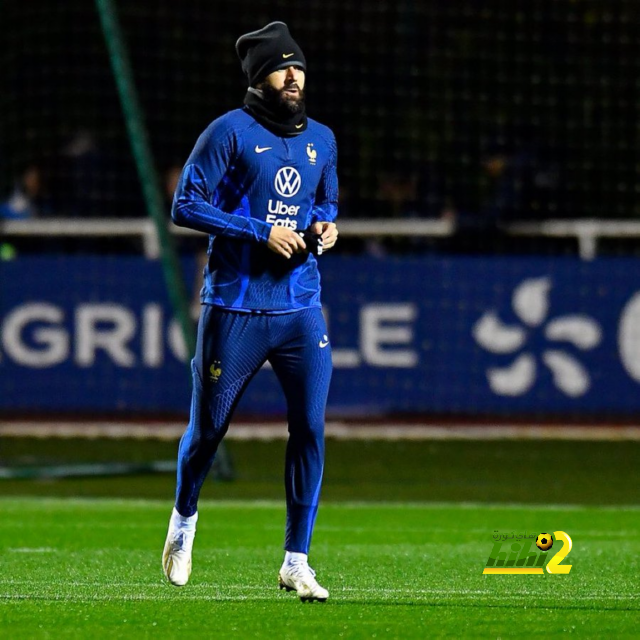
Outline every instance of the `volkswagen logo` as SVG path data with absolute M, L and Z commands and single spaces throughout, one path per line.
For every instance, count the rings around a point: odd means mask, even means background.
M 290 198 L 297 194 L 301 185 L 301 177 L 298 171 L 292 167 L 283 167 L 277 171 L 274 184 L 277 192 L 281 197 Z

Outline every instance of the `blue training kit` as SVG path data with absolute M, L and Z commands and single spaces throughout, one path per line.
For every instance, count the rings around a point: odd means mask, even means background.
M 267 360 L 272 366 L 286 395 L 289 436 L 285 464 L 285 482 L 287 513 L 285 550 L 307 554 L 318 506 L 324 461 L 324 414 L 331 375 L 331 349 L 320 305 L 320 279 L 315 256 L 304 252 L 287 259 L 266 248 L 272 224 L 301 230 L 318 221 L 333 221 L 337 214 L 336 144 L 332 131 L 309 118 L 307 130 L 295 137 L 279 137 L 261 125 L 246 110 L 235 110 L 214 121 L 202 134 L 184 168 L 173 202 L 172 217 L 177 224 L 210 233 L 209 258 L 205 270 L 196 352 L 192 363 L 193 389 L 189 424 L 179 446 L 176 509 L 183 517 L 196 513 L 199 493 L 241 395 L 252 378 Z
M 289 439 L 286 452 L 285 475 L 287 518 L 285 550 L 307 553 L 317 509 L 324 462 L 324 413 L 331 374 L 331 356 L 324 319 L 320 309 L 312 308 L 289 314 L 253 314 L 228 312 L 205 304 L 202 310 L 199 326 L 196 354 L 193 363 L 193 392 L 189 425 L 180 443 L 176 508 L 184 517 L 196 513 L 199 492 L 212 463 L 218 446 L 227 430 L 232 413 L 244 389 L 265 361 L 269 360 L 284 390 L 288 408 Z
M 307 130 L 295 137 L 279 137 L 261 125 L 246 110 L 239 109 L 230 112 L 214 121 L 200 137 L 184 168 L 173 202 L 172 215 L 175 223 L 211 234 L 209 246 L 209 260 L 204 272 L 204 286 L 201 293 L 202 302 L 237 310 L 284 311 L 320 306 L 320 280 L 315 256 L 297 253 L 289 260 L 274 255 L 266 246 L 272 224 L 302 230 L 317 221 L 333 221 L 337 214 L 338 186 L 336 167 L 337 153 L 335 138 L 330 129 L 309 118 Z

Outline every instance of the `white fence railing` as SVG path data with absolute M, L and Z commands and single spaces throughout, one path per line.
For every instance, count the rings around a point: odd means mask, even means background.
M 100 219 L 84 220 L 72 218 L 20 221 L 8 220 L 0 222 L 0 236 L 41 237 L 138 237 L 142 240 L 145 256 L 154 260 L 159 256 L 160 248 L 155 227 L 150 219 Z M 600 238 L 640 238 L 640 221 L 580 219 L 568 221 L 551 219 L 540 222 L 520 222 L 506 225 L 501 229 L 508 234 L 515 236 L 573 238 L 577 240 L 580 257 L 585 260 L 592 260 L 597 254 L 597 243 Z M 340 220 L 339 226 L 341 237 L 446 237 L 455 234 L 455 224 L 448 220 L 390 219 L 386 220 L 374 219 Z M 170 225 L 171 232 L 180 236 L 200 234 L 195 231 Z

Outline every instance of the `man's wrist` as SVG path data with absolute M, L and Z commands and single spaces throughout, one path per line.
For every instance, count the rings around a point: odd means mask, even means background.
M 268 243 L 269 239 L 271 233 L 272 225 L 266 222 L 259 220 L 254 219 L 253 221 L 254 227 L 258 241 L 265 244 Z

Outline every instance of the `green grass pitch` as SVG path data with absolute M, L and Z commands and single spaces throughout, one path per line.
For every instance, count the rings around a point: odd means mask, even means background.
M 310 561 L 332 596 L 326 604 L 302 604 L 295 595 L 277 590 L 276 577 L 280 562 L 284 512 L 281 502 L 202 502 L 191 583 L 178 589 L 163 582 L 160 559 L 171 503 L 166 501 L 5 497 L 0 500 L 0 637 L 11 638 L 252 638 L 329 638 L 528 637 L 570 635 L 608 638 L 637 637 L 640 626 L 640 512 L 637 508 L 584 506 L 580 507 L 404 503 L 324 503 L 320 511 Z M 574 547 L 564 563 L 573 565 L 570 575 L 516 576 L 482 576 L 495 531 L 567 531 Z

